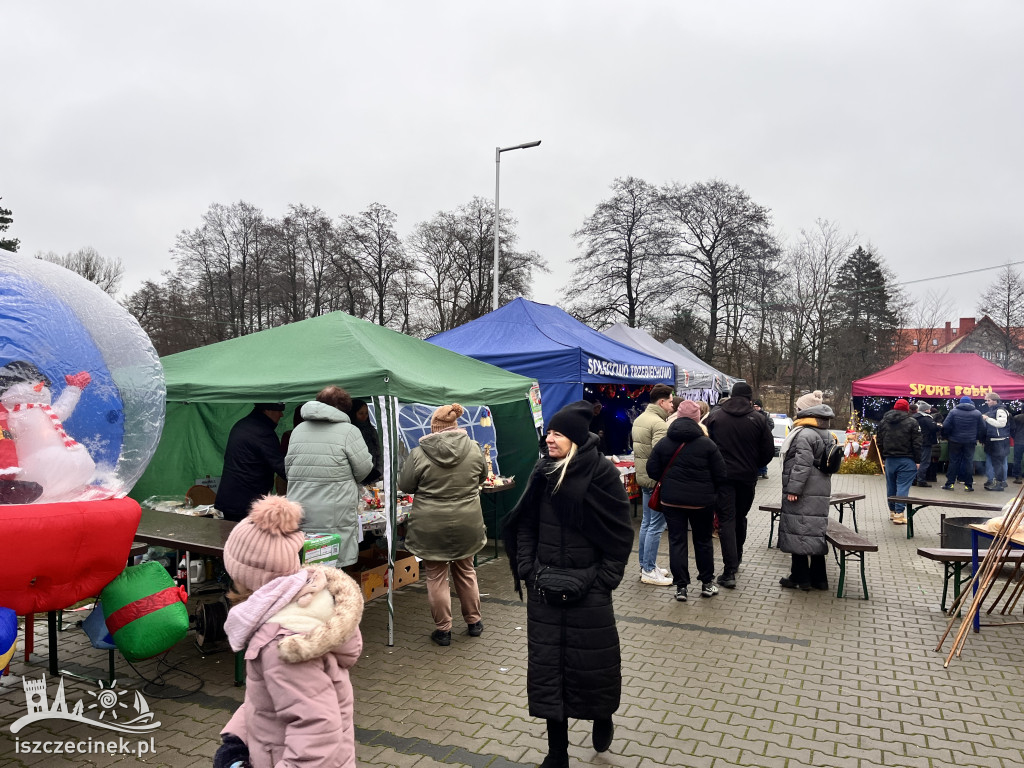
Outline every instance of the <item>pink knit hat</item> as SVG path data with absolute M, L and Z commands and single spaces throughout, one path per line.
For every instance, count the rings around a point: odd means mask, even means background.
M 701 412 L 698 404 L 694 401 L 688 400 L 684 400 L 678 407 L 676 412 L 679 418 L 688 418 L 693 420 L 699 422 L 701 417 Z
M 255 591 L 276 578 L 297 573 L 301 568 L 299 554 L 305 539 L 304 533 L 297 529 L 304 515 L 300 505 L 281 496 L 266 496 L 254 502 L 247 517 L 233 528 L 225 544 L 223 557 L 225 568 L 238 589 Z
M 464 412 L 463 407 L 457 403 L 449 405 L 444 405 L 435 410 L 432 416 L 431 423 L 431 432 L 434 433 L 458 429 L 457 420 Z

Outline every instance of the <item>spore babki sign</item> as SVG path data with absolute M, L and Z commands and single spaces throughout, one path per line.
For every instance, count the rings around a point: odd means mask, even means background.
M 673 366 L 641 365 L 604 360 L 599 358 L 587 357 L 587 374 L 619 379 L 660 381 L 674 378 Z
M 988 385 L 937 385 L 918 383 L 910 383 L 910 396 L 927 397 L 959 398 L 966 395 L 974 399 L 984 398 L 987 394 L 994 391 L 992 386 Z

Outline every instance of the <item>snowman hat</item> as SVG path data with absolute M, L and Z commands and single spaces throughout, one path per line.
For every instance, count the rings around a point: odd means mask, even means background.
M 17 383 L 42 381 L 47 387 L 51 386 L 51 381 L 38 367 L 27 361 L 18 360 L 11 362 L 0 368 L 0 394 Z

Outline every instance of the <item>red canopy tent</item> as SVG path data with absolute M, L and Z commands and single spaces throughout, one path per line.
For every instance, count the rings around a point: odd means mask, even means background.
M 956 353 L 946 354 L 914 353 L 890 367 L 852 383 L 852 397 L 901 397 L 911 399 L 958 399 L 965 395 L 977 400 L 983 399 L 988 392 L 996 392 L 1004 401 L 1024 399 L 1024 377 L 1006 370 L 973 353 Z

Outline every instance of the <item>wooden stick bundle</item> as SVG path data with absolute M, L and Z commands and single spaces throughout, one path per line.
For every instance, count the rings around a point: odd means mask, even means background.
M 956 613 L 960 608 L 969 593 L 973 594 L 971 605 L 961 624 L 943 667 L 948 667 L 954 655 L 959 657 L 973 623 L 990 591 L 995 580 L 1005 561 L 1006 554 L 1010 547 L 1010 536 L 1024 520 L 1024 488 L 1022 488 L 1013 501 L 1000 529 L 996 534 L 985 558 L 972 578 L 968 586 L 950 608 L 949 613 L 952 617 L 936 648 L 939 651 L 956 621 Z

